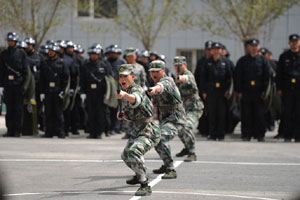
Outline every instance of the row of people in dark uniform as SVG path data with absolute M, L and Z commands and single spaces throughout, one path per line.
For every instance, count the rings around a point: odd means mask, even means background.
M 275 138 L 283 138 L 287 143 L 293 140 L 300 143 L 300 131 L 299 127 L 300 117 L 300 103 L 299 99 L 300 93 L 300 39 L 298 34 L 293 34 L 289 36 L 289 50 L 283 52 L 280 56 L 278 62 L 274 60 L 271 51 L 265 48 L 260 48 L 260 43 L 258 39 L 250 39 L 245 41 L 245 55 L 238 60 L 235 66 L 229 58 L 229 54 L 225 46 L 218 42 L 207 41 L 205 44 L 205 55 L 198 61 L 196 69 L 194 73 L 201 96 L 205 103 L 205 114 L 200 118 L 198 128 L 201 135 L 206 136 L 212 140 L 223 140 L 226 132 L 231 133 L 239 121 L 241 121 L 242 140 L 249 141 L 254 138 L 260 141 L 265 141 L 265 134 L 267 129 L 274 131 L 274 120 L 280 120 L 278 135 Z

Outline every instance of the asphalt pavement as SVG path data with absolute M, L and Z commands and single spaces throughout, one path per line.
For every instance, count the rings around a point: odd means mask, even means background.
M 1 137 L 5 132 L 4 116 L 0 116 L 0 165 L 1 169 L 0 176 L 5 186 L 5 198 L 15 200 L 57 199 L 62 200 L 102 199 L 127 200 L 146 199 L 181 200 L 185 199 L 222 200 L 256 199 L 261 200 L 294 200 L 298 191 L 300 195 L 300 143 L 285 143 L 281 140 L 274 139 L 275 131 L 266 133 L 266 142 L 258 142 L 254 140 L 250 142 L 244 142 L 240 140 L 240 131 L 238 127 L 233 135 L 227 135 L 224 141 L 209 141 L 199 136 L 197 137 L 196 150 L 198 158 L 196 162 L 189 163 L 183 162 L 183 158 L 174 158 L 178 177 L 172 180 L 162 180 L 160 175 L 153 174 L 152 170 L 160 167 L 162 163 L 154 149 L 146 154 L 145 159 L 153 191 L 152 195 L 147 197 L 135 197 L 134 193 L 139 187 L 126 185 L 125 181 L 133 175 L 132 171 L 124 164 L 120 157 L 126 142 L 120 134 L 115 135 L 101 139 L 86 139 L 86 135 L 82 133 L 78 136 L 72 136 L 65 139 L 54 138 L 50 139 L 29 136 L 18 138 L 5 138 Z M 171 143 L 173 156 L 183 148 L 181 141 L 176 137 Z

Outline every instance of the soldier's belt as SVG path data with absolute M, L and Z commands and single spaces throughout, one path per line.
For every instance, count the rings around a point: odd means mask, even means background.
M 149 123 L 153 121 L 154 119 L 154 117 L 150 117 L 148 118 L 136 120 L 132 120 L 136 127 L 137 126 L 143 124 Z
M 169 105 L 163 105 L 165 104 L 159 105 L 159 110 L 163 112 L 164 112 L 172 110 L 176 110 L 177 108 L 181 108 L 182 106 L 182 102 L 181 104 Z

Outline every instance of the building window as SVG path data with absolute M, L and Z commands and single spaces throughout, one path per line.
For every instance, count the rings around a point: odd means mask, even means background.
M 97 18 L 112 18 L 116 16 L 117 14 L 117 0 L 94 0 L 94 17 Z
M 79 17 L 86 17 L 90 16 L 90 0 L 78 0 L 77 5 L 77 13 Z
M 194 73 L 194 72 L 196 68 L 197 61 L 204 55 L 204 50 L 202 49 L 177 49 L 176 54 L 177 55 L 185 56 L 188 65 L 188 69 Z
M 79 17 L 84 17 L 103 18 L 112 18 L 116 16 L 117 14 L 118 7 L 118 3 L 117 0 L 78 0 L 77 6 L 77 13 Z

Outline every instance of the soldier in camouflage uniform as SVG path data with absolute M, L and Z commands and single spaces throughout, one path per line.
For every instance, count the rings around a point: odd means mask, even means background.
M 189 155 L 184 161 L 192 161 L 196 160 L 195 149 L 195 136 L 193 130 L 197 124 L 197 123 L 203 112 L 204 106 L 198 94 L 198 90 L 196 82 L 193 73 L 188 70 L 187 67 L 186 58 L 183 56 L 176 56 L 173 63 L 177 74 L 176 84 L 178 87 L 183 101 L 183 105 L 185 109 L 187 122 L 184 128 L 180 131 L 178 135 L 185 147 L 180 153 L 176 154 L 177 157 L 181 157 L 185 155 Z
M 169 141 L 173 139 L 177 134 L 180 131 L 184 128 L 184 124 L 186 123 L 184 106 L 183 108 L 182 104 L 182 100 L 178 89 L 173 79 L 165 75 L 165 64 L 163 61 L 155 60 L 150 63 L 150 69 L 149 69 L 151 77 L 155 83 L 156 83 L 154 87 L 150 87 L 148 91 L 148 95 L 152 96 L 153 102 L 157 107 L 159 115 L 158 117 L 159 119 L 161 131 L 161 139 L 159 143 L 155 148 L 155 149 L 160 156 L 164 163 L 159 169 L 152 170 L 157 174 L 166 173 L 161 177 L 164 179 L 173 179 L 177 177 L 176 172 L 174 168 Z
M 137 85 L 141 86 L 145 91 L 146 89 L 146 73 L 143 66 L 137 63 L 136 62 L 137 57 L 135 48 L 129 47 L 131 48 L 127 48 L 124 52 L 124 59 L 126 60 L 127 64 L 131 64 L 133 67 L 133 72 L 135 75 L 134 81 Z M 122 131 L 125 132 L 125 137 L 124 135 L 123 139 L 128 139 L 130 136 L 130 132 L 132 129 L 133 124 L 132 123 L 127 121 L 123 121 L 122 124 Z
M 133 72 L 133 65 L 129 64 L 124 64 L 119 66 L 119 82 L 122 87 L 125 91 L 121 91 L 116 97 L 123 100 L 124 103 L 123 108 L 117 115 L 118 120 L 126 120 L 131 121 L 134 125 L 132 128 L 131 135 L 123 152 L 121 156 L 127 166 L 133 170 L 136 174 L 133 178 L 126 181 L 129 185 L 141 184 L 141 186 L 134 195 L 139 196 L 143 196 L 150 195 L 152 191 L 150 186 L 148 184 L 148 177 L 146 177 L 146 169 L 143 157 L 143 155 L 147 152 L 153 147 L 157 145 L 160 140 L 160 130 L 158 125 L 153 122 L 153 116 L 154 112 L 153 105 L 148 97 L 145 93 L 143 89 L 139 85 L 135 84 L 134 80 L 135 76 Z M 120 114 L 121 111 L 122 117 Z

